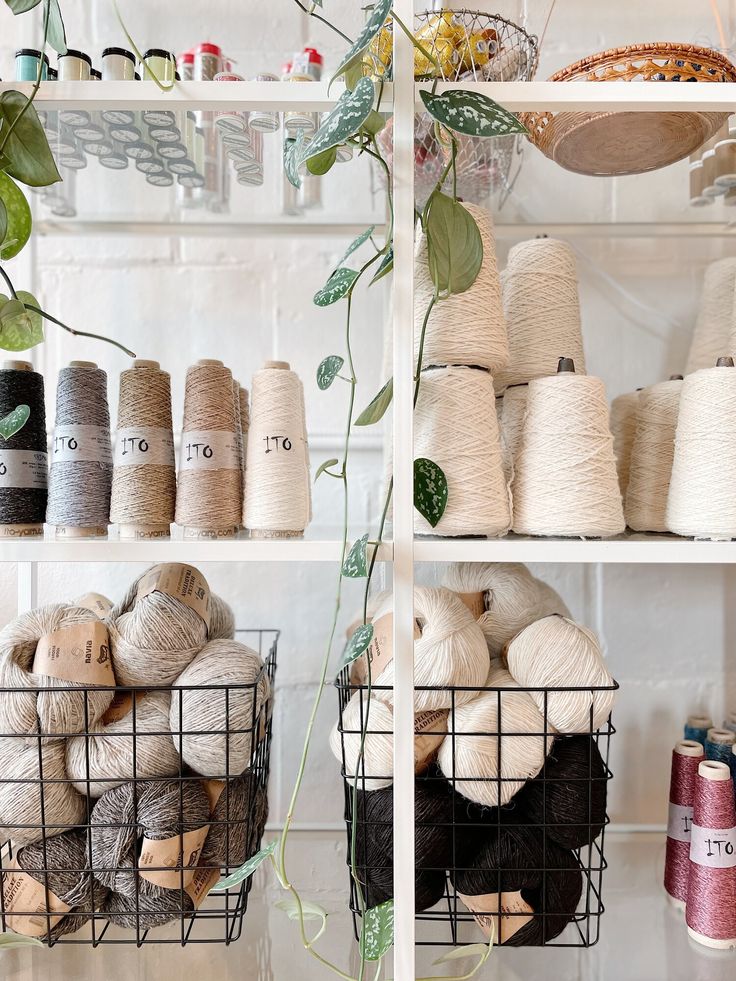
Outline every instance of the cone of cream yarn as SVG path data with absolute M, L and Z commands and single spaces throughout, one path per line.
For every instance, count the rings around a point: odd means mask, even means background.
M 667 527 L 676 534 L 706 539 L 732 539 L 736 537 L 736 369 L 731 358 L 722 358 L 724 365 L 699 370 L 687 376 L 682 385 L 666 517 Z
M 720 355 L 734 351 L 732 328 L 736 279 L 736 257 L 727 257 L 712 263 L 706 268 L 697 320 L 694 330 L 687 362 L 686 372 L 689 374 L 700 369 L 712 367 Z
M 530 381 L 521 445 L 517 455 L 513 487 L 514 531 L 520 534 L 571 537 L 608 537 L 624 532 L 625 524 L 609 426 L 604 384 L 599 378 L 575 374 L 568 358 L 562 358 L 558 374 Z
M 574 359 L 578 370 L 582 375 L 585 370 L 576 266 L 573 251 L 567 243 L 550 238 L 540 238 L 521 242 L 511 248 L 506 268 L 502 276 L 503 299 L 509 343 L 509 362 L 506 368 L 494 374 L 497 392 L 502 392 L 509 386 L 523 383 L 554 373 L 559 356 L 565 355 Z
M 422 372 L 421 385 L 414 415 L 414 458 L 428 458 L 441 467 L 447 477 L 448 493 L 447 507 L 435 528 L 415 509 L 415 533 L 445 536 L 501 536 L 508 531 L 511 520 L 509 495 L 504 477 L 497 419 L 494 409 L 493 377 L 486 371 L 470 367 L 453 366 L 427 369 Z
M 578 691 L 533 691 L 529 693 L 549 724 L 563 734 L 588 732 L 602 726 L 610 714 L 615 698 L 615 690 L 591 691 L 584 686 L 595 688 L 614 685 L 614 681 L 607 669 L 595 634 L 565 617 L 554 615 L 536 621 L 515 636 L 507 648 L 505 658 L 509 670 L 515 680 L 524 688 L 543 689 L 569 687 L 582 689 Z
M 512 483 L 516 459 L 522 436 L 528 389 L 527 385 L 515 385 L 507 388 L 500 400 L 499 425 L 502 450 L 503 469 L 507 484 Z
M 666 510 L 674 453 L 674 445 L 680 398 L 683 382 L 681 378 L 655 384 L 642 390 L 639 396 L 636 427 L 630 460 L 629 477 L 625 500 L 625 517 L 628 526 L 636 531 L 665 532 L 669 530 L 666 519 Z
M 626 492 L 629 480 L 630 461 L 637 423 L 637 413 L 640 393 L 638 391 L 620 395 L 612 401 L 610 411 L 610 427 L 613 437 L 613 445 L 620 490 L 623 496 Z
M 423 364 L 428 365 L 467 364 L 489 369 L 494 373 L 508 363 L 509 354 L 497 262 L 492 217 L 487 210 L 471 204 L 463 204 L 478 225 L 483 247 L 482 264 L 475 282 L 465 292 L 453 295 L 436 303 L 427 322 L 423 353 Z M 427 236 L 422 232 L 417 239 L 415 259 L 415 357 L 418 356 L 422 325 L 426 311 L 434 294 L 434 288 L 428 264 Z

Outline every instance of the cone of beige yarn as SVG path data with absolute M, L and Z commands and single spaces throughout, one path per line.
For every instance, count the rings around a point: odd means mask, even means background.
M 239 775 L 251 764 L 253 748 L 258 739 L 262 705 L 269 698 L 270 685 L 260 655 L 233 640 L 213 640 L 208 642 L 176 681 L 171 695 L 170 724 L 174 746 L 186 765 L 195 771 L 208 777 L 220 779 Z
M 626 493 L 630 472 L 630 461 L 637 421 L 637 412 L 640 394 L 638 391 L 621 395 L 612 401 L 610 409 L 610 427 L 614 442 L 613 446 L 620 490 L 622 495 Z
M 527 385 L 515 385 L 507 388 L 500 400 L 501 406 L 499 417 L 499 424 L 504 474 L 508 485 L 512 484 L 516 458 L 521 441 L 527 398 Z
M 458 593 L 477 617 L 478 623 L 484 635 L 491 655 L 497 658 L 512 638 L 532 622 L 554 613 L 569 616 L 569 611 L 560 596 L 549 585 L 534 577 L 525 565 L 518 563 L 452 563 L 447 569 L 443 584 Z
M 235 620 L 232 608 L 223 600 L 219 597 L 215 593 L 211 594 L 210 613 L 210 623 L 208 633 L 209 640 L 224 639 L 230 639 L 234 637 L 235 631 Z
M 674 453 L 674 443 L 678 417 L 680 396 L 683 383 L 681 378 L 656 384 L 642 390 L 640 394 L 636 428 L 630 460 L 629 479 L 625 499 L 625 515 L 628 526 L 636 531 L 667 532 L 666 510 Z
M 178 752 L 173 744 L 169 726 L 170 694 L 163 691 L 148 692 L 121 693 L 119 711 L 111 712 L 112 719 L 106 725 L 104 719 L 90 728 L 89 736 L 82 735 L 68 739 L 66 747 L 66 772 L 78 790 L 95 798 L 131 779 L 169 777 L 178 774 L 181 766 Z
M 18 737 L 0 737 L 0 842 L 11 840 L 19 847 L 59 834 L 82 823 L 85 819 L 86 809 L 85 801 L 70 784 L 66 782 L 64 741 L 39 738 L 26 741 Z
M 687 361 L 686 373 L 712 367 L 719 356 L 734 351 L 733 319 L 734 299 L 736 280 L 736 258 L 728 257 L 713 262 L 706 268 L 697 320 L 693 334 Z
M 67 634 L 68 657 L 64 661 L 71 674 L 85 669 L 82 647 L 75 637 L 74 627 L 99 623 L 99 618 L 88 609 L 64 604 L 53 604 L 22 614 L 8 624 L 0 633 L 0 688 L 17 689 L 0 695 L 0 733 L 34 733 L 40 730 L 43 734 L 70 734 L 83 731 L 87 724 L 93 724 L 103 715 L 113 699 L 113 689 L 79 691 L 81 685 L 90 685 L 89 681 L 75 681 L 34 672 L 34 662 L 41 639 L 55 634 L 54 645 Z M 100 657 L 106 658 L 98 666 L 108 685 L 115 685 L 115 679 L 110 666 L 107 632 L 104 630 Z M 54 689 L 38 692 L 39 688 Z
M 496 255 L 495 240 L 492 217 L 488 211 L 475 205 L 465 203 L 463 207 L 472 215 L 479 229 L 483 247 L 482 264 L 475 282 L 465 292 L 450 296 L 436 303 L 427 322 L 423 353 L 423 365 L 466 364 L 486 368 L 494 372 L 507 364 L 509 355 Z M 417 238 L 415 258 L 415 357 L 418 356 L 423 320 L 435 290 L 428 264 L 427 238 L 423 231 Z

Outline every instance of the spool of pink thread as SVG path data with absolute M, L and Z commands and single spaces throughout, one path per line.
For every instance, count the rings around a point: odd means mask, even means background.
M 672 757 L 664 883 L 665 889 L 672 904 L 684 912 L 686 906 L 689 874 L 689 860 L 694 793 L 698 767 L 704 756 L 703 744 L 693 740 L 681 740 L 674 746 Z
M 689 935 L 696 941 L 709 947 L 723 949 L 736 948 L 736 806 L 734 802 L 734 786 L 728 765 L 719 761 L 706 760 L 699 763 L 694 796 L 686 919 Z

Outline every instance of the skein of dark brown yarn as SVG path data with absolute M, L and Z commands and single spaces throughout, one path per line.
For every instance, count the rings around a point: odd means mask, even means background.
M 211 815 L 209 832 L 203 848 L 200 863 L 203 867 L 223 868 L 231 870 L 241 865 L 258 851 L 268 815 L 268 799 L 266 789 L 258 785 L 252 771 L 247 771 L 240 777 L 227 782 Z

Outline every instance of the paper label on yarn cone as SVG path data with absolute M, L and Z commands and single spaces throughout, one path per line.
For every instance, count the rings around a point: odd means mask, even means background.
M 31 671 L 37 675 L 43 675 L 81 684 L 111 686 L 115 684 L 115 680 L 111 658 L 109 635 L 105 624 L 98 619 L 61 628 L 40 638 L 37 645 Z
M 31 937 L 43 937 L 60 922 L 71 907 L 62 901 L 49 889 L 47 894 L 45 885 L 20 869 L 14 856 L 8 863 L 3 873 L 2 889 L 6 922 L 8 927 L 19 934 Z
M 61 463 L 88 462 L 111 466 L 113 462 L 110 431 L 107 427 L 88 425 L 70 425 L 56 425 L 51 443 L 50 464 Z
M 95 614 L 101 619 L 106 618 L 114 606 L 111 601 L 103 595 L 93 592 L 89 592 L 77 598 L 72 601 L 73 605 L 87 609 Z
M 209 825 L 165 839 L 156 840 L 143 837 L 138 863 L 140 876 L 150 882 L 162 888 L 177 889 L 187 886 L 193 881 L 203 846 L 209 830 Z
M 461 592 L 457 594 L 460 599 L 463 603 L 471 612 L 475 619 L 479 619 L 486 612 L 485 597 L 485 592 L 481 591 L 479 592 L 473 592 L 465 593 Z
M 216 806 L 224 790 L 226 785 L 225 781 L 215 780 L 202 780 L 204 790 L 207 795 L 210 807 L 210 814 L 213 814 Z
M 420 774 L 425 771 L 429 764 L 436 755 L 448 731 L 448 722 L 449 710 L 435 710 L 420 713 L 415 716 L 414 730 L 416 735 L 414 741 L 414 753 L 415 773 Z
M 138 426 L 140 427 L 125 427 L 117 429 L 114 454 L 114 467 L 150 465 L 175 467 L 175 455 L 172 431 L 164 428 Z
M 680 805 L 670 802 L 669 807 L 667 831 L 667 837 L 677 841 L 691 843 L 691 831 L 693 811 L 693 806 Z
M 192 881 L 186 886 L 184 890 L 189 896 L 192 899 L 195 909 L 199 908 L 206 898 L 213 886 L 220 880 L 221 874 L 219 869 L 196 868 Z
M 721 869 L 736 868 L 736 828 L 722 829 L 703 828 L 692 822 L 691 827 L 690 850 L 690 860 L 696 864 L 704 867 Z
M 371 679 L 374 684 L 393 658 L 393 613 L 388 613 L 373 621 L 374 632 L 372 640 L 368 650 L 371 660 Z M 418 623 L 414 620 L 414 637 L 415 641 L 422 635 Z
M 45 452 L 0 448 L 0 488 L 13 489 L 46 489 L 48 485 L 48 457 Z
M 458 896 L 465 906 L 474 914 L 474 918 L 487 938 L 490 938 L 492 929 L 494 929 L 495 943 L 504 943 L 512 937 L 524 926 L 533 920 L 534 910 L 523 898 L 520 891 L 473 896 L 467 896 L 458 892 Z
M 241 467 L 237 433 L 222 431 L 204 431 L 189 431 L 182 434 L 180 458 L 180 471 L 225 470 L 240 471 Z
M 135 601 L 139 601 L 151 593 L 157 591 L 168 595 L 178 600 L 196 612 L 209 628 L 210 620 L 210 589 L 205 579 L 195 567 L 180 563 L 165 563 L 154 567 L 139 580 Z

